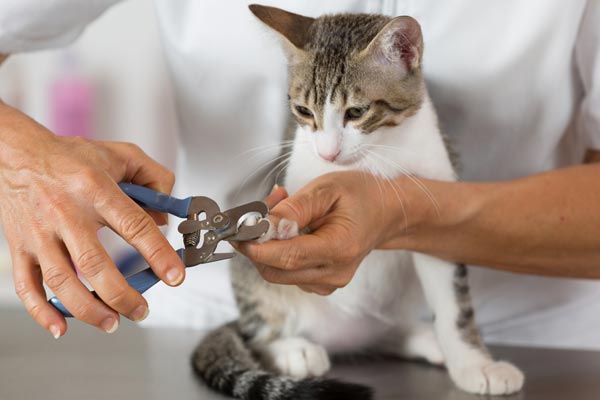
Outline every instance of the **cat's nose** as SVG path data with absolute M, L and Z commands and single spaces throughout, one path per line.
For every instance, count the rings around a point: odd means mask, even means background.
M 341 150 L 338 149 L 336 152 L 332 152 L 326 153 L 319 152 L 319 155 L 325 160 L 330 162 L 334 162 L 339 155 L 341 151 Z

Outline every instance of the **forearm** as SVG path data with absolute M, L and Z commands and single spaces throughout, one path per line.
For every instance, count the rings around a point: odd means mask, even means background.
M 453 261 L 487 266 L 500 269 L 535 274 L 589 278 L 600 278 L 600 164 L 563 169 L 512 181 L 495 183 L 452 183 L 433 181 L 424 181 L 439 205 L 439 213 L 434 212 L 431 206 L 427 212 L 421 214 L 421 221 L 405 232 L 400 225 L 393 237 L 384 244 L 384 248 L 405 248 L 442 257 Z M 408 189 L 411 183 L 405 182 L 404 187 L 411 191 L 416 188 Z M 402 210 L 397 206 L 396 215 L 402 215 Z M 423 202 L 428 198 L 420 193 Z

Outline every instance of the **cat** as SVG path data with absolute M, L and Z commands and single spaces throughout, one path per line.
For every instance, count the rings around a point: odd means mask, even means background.
M 494 361 L 480 338 L 471 306 L 466 267 L 429 256 L 405 251 L 382 251 L 374 250 L 364 259 L 350 284 L 327 297 L 306 293 L 294 286 L 275 285 L 264 281 L 247 259 L 239 256 L 232 266 L 231 279 L 240 314 L 238 319 L 208 334 L 197 347 L 192 358 L 194 370 L 209 386 L 225 394 L 242 399 L 370 399 L 373 392 L 367 387 L 320 377 L 330 369 L 330 354 L 371 351 L 414 359 L 419 358 L 438 365 L 445 365 L 454 383 L 464 391 L 481 394 L 510 394 L 520 390 L 524 382 L 522 371 L 507 362 Z M 289 105 L 298 124 L 289 166 L 286 173 L 285 186 L 291 194 L 319 175 L 335 171 L 361 170 L 386 180 L 402 174 L 448 181 L 457 180 L 443 135 L 439 131 L 436 114 L 426 90 L 422 70 L 423 40 L 419 23 L 409 16 L 391 17 L 367 14 L 341 14 L 310 18 L 272 7 L 250 5 L 251 12 L 281 37 L 288 63 Z M 422 320 L 426 302 L 435 316 L 433 323 Z

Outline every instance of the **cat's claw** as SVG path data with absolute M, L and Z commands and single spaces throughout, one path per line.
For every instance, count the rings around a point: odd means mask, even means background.
M 271 368 L 282 374 L 301 379 L 309 377 L 316 377 L 321 376 L 327 372 L 330 368 L 330 361 L 326 351 L 322 346 L 313 343 L 301 337 L 295 337 L 291 338 L 285 338 L 276 340 L 268 344 L 262 352 L 266 362 L 271 366 Z
M 524 381 L 524 375 L 520 370 L 508 362 L 500 361 L 491 361 L 484 365 L 477 365 L 464 368 L 456 373 L 451 374 L 457 386 L 463 390 L 473 393 L 483 395 L 508 395 L 519 391 L 523 387 Z

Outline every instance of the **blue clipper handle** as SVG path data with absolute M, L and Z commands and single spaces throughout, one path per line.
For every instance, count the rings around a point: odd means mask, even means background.
M 171 214 L 175 215 L 181 218 L 185 218 L 187 217 L 192 198 L 179 199 L 157 191 L 141 186 L 129 183 L 118 183 L 121 190 L 138 203 L 143 208 Z
M 139 293 L 143 293 L 158 282 L 160 281 L 160 277 L 159 279 L 150 268 L 144 270 L 133 275 L 126 279 L 130 286 L 137 290 Z M 49 302 L 51 304 L 57 309 L 67 318 L 74 317 L 56 296 L 50 299 Z M 90 292 L 97 298 L 99 299 L 99 297 L 95 291 Z

